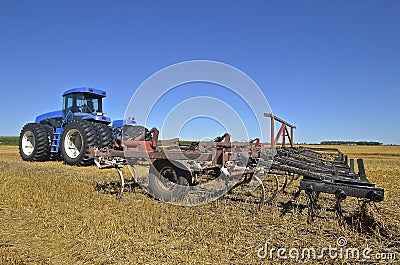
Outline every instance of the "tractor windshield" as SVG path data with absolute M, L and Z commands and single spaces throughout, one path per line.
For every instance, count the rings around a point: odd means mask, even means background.
M 69 112 L 76 113 L 95 113 L 102 112 L 102 97 L 87 93 L 72 93 L 74 94 L 69 94 L 64 96 L 63 112 L 64 116 L 65 117 Z

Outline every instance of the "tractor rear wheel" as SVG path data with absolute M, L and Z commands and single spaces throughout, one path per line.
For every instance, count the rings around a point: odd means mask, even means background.
M 60 148 L 62 157 L 65 163 L 70 165 L 83 166 L 88 166 L 94 164 L 93 158 L 89 158 L 89 146 L 97 146 L 98 141 L 97 134 L 96 130 L 92 123 L 88 121 L 70 121 L 65 127 L 62 134 Z
M 96 129 L 98 136 L 99 140 L 98 145 L 99 148 L 104 148 L 111 147 L 113 144 L 113 140 L 111 128 L 105 124 L 101 123 L 93 123 L 93 124 Z
M 22 159 L 26 161 L 45 161 L 49 160 L 50 156 L 50 147 L 49 136 L 47 130 L 44 125 L 37 123 L 27 123 L 23 128 L 20 134 L 19 141 L 19 152 Z
M 161 159 L 153 162 L 150 167 L 149 182 L 149 191 L 151 195 L 160 200 L 165 201 L 172 201 L 179 198 L 182 194 L 182 186 L 188 186 L 192 185 L 192 176 L 189 170 L 181 164 L 173 163 L 166 159 Z

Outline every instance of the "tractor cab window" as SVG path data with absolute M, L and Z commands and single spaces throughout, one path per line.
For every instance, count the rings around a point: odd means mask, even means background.
M 102 97 L 90 94 L 84 93 L 76 93 L 72 94 L 66 95 L 64 97 L 63 109 L 63 113 L 64 117 L 70 113 L 70 112 L 75 113 L 88 113 L 92 114 L 93 113 L 102 112 Z
M 93 113 L 102 112 L 101 108 L 101 104 L 98 102 L 101 102 L 101 98 L 97 97 L 95 97 L 92 95 L 82 94 L 84 95 L 77 95 L 77 100 L 76 104 L 78 108 L 80 111 L 78 112 L 87 113 Z

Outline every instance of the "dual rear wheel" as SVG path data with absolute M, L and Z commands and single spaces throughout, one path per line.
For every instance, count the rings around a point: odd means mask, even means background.
M 44 125 L 36 123 L 27 123 L 23 128 L 20 134 L 19 143 L 19 149 L 20 155 L 24 161 L 45 161 L 49 160 L 50 156 L 50 144 L 51 140 L 50 139 L 46 128 Z

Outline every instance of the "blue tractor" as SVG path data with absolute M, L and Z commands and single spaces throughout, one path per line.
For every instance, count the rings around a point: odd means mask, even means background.
M 110 127 L 111 120 L 103 111 L 102 99 L 106 96 L 106 92 L 98 89 L 87 87 L 69 89 L 63 93 L 63 101 L 62 110 L 50 112 L 40 115 L 35 119 L 35 123 L 29 123 L 24 126 L 20 134 L 19 143 L 19 151 L 23 160 L 30 161 L 45 161 L 53 159 L 62 159 L 66 164 L 81 166 L 93 165 L 93 159 L 89 157 L 89 147 L 110 148 L 114 146 L 115 141 L 121 135 L 122 127 L 126 124 L 134 124 L 134 121 L 128 120 L 115 120 Z

